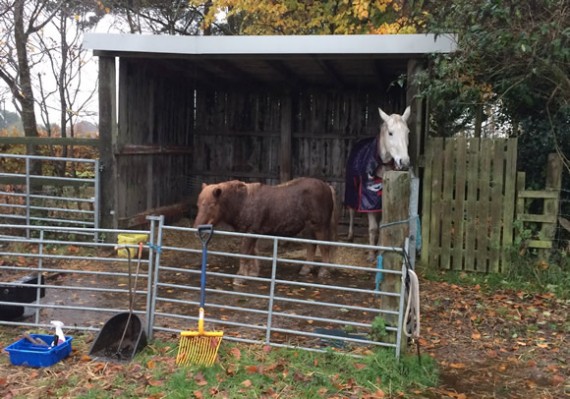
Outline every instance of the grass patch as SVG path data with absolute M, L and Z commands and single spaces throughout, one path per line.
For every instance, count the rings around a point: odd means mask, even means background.
M 561 299 L 570 299 L 570 258 L 563 254 L 555 253 L 547 260 L 533 254 L 529 254 L 522 256 L 517 253 L 513 253 L 510 258 L 510 263 L 505 273 L 469 273 L 461 271 L 435 271 L 422 268 L 423 276 L 429 280 L 450 283 L 460 285 L 479 285 L 484 291 L 491 292 L 503 289 L 508 289 L 533 293 L 552 293 Z
M 167 340 L 156 340 L 135 357 L 133 361 L 126 363 L 112 363 L 95 361 L 86 356 L 93 338 L 92 334 L 75 333 L 72 356 L 49 368 L 35 369 L 10 365 L 7 354 L 0 360 L 0 393 L 2 397 L 25 398 L 34 395 L 38 397 L 115 398 L 153 397 L 184 398 L 243 398 L 276 397 L 283 398 L 372 397 L 381 393 L 387 397 L 402 395 L 407 392 L 438 384 L 438 370 L 435 362 L 430 356 L 423 356 L 420 364 L 416 356 L 404 356 L 398 363 L 391 350 L 379 349 L 357 358 L 332 352 L 320 353 L 298 350 L 223 342 L 219 354 L 219 362 L 208 368 L 176 366 L 175 359 L 178 343 Z M 0 342 L 3 347 L 20 338 L 17 330 L 0 327 Z

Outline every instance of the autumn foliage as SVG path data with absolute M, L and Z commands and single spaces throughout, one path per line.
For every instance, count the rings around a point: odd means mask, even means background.
M 232 34 L 256 35 L 271 34 L 363 34 L 367 33 L 380 34 L 414 33 L 422 26 L 425 15 L 422 10 L 405 2 L 394 0 L 364 0 L 306 1 L 298 0 L 276 1 L 240 0 L 214 0 L 204 20 L 204 26 L 208 26 L 216 21 L 222 11 L 226 16 Z

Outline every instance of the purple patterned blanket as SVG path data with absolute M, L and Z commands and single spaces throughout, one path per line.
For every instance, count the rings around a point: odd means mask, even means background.
M 359 212 L 381 212 L 382 208 L 382 192 L 383 184 L 382 179 L 375 176 L 374 174 L 381 161 L 379 158 L 377 150 L 377 137 L 372 137 L 358 141 L 352 148 L 347 162 L 346 173 L 344 205 L 354 209 Z

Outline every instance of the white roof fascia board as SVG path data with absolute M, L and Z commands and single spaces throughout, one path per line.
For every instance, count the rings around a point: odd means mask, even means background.
M 410 55 L 437 53 L 448 53 L 456 50 L 457 42 L 455 35 L 445 34 L 362 35 L 320 35 L 272 36 L 178 36 L 155 35 L 85 33 L 83 47 L 95 51 L 200 55 L 304 55 L 326 55 L 330 54 L 359 55 L 363 54 Z

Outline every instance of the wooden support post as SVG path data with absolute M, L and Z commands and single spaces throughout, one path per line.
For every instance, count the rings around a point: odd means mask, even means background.
M 117 137 L 116 102 L 116 70 L 114 57 L 109 57 L 101 56 L 99 59 L 99 109 L 100 165 L 101 169 L 100 178 L 100 226 L 103 228 L 118 228 L 118 221 L 116 213 L 116 181 L 117 177 L 116 168 L 115 149 Z M 114 237 L 107 238 L 114 241 Z
M 292 111 L 291 96 L 288 91 L 282 98 L 281 109 L 280 140 L 280 179 L 281 183 L 288 181 L 292 178 L 291 156 L 292 152 Z
M 557 153 L 552 153 L 548 155 L 547 165 L 545 190 L 560 193 L 562 181 L 562 161 Z M 543 222 L 541 227 L 540 238 L 542 240 L 552 241 L 555 237 L 556 225 L 556 221 L 558 217 L 559 209 L 559 195 L 555 198 L 544 198 L 544 204 L 543 215 L 552 216 L 555 221 L 554 223 Z M 543 253 L 544 258 L 548 257 L 548 253 Z
M 409 154 L 411 162 L 411 166 L 415 175 L 419 176 L 419 159 L 422 152 L 422 145 L 424 132 L 423 125 L 423 115 L 425 111 L 423 106 L 423 102 L 419 95 L 419 86 L 417 83 L 416 75 L 423 70 L 423 61 L 415 59 L 409 59 L 407 67 L 407 71 L 408 79 L 406 96 L 407 104 L 411 106 L 411 114 L 407 124 L 410 128 L 409 143 Z M 398 111 L 403 113 L 403 110 Z
M 380 229 L 380 245 L 391 247 L 404 247 L 405 240 L 409 232 L 409 208 L 411 189 L 411 178 L 410 173 L 391 171 L 384 174 L 384 182 L 382 202 L 382 225 L 389 225 Z M 393 293 L 400 293 L 401 289 L 401 276 L 389 273 L 384 273 L 383 280 L 381 286 L 382 291 Z M 404 260 L 400 254 L 392 252 L 383 252 L 383 269 L 400 271 Z M 381 304 L 383 310 L 399 311 L 399 297 L 383 296 Z M 385 317 L 388 326 L 396 326 L 398 322 L 398 317 L 390 315 Z M 402 340 L 402 345 L 405 345 L 405 340 Z
M 414 176 L 411 180 L 409 210 L 409 219 L 410 243 L 409 248 L 410 266 L 415 269 L 416 254 L 420 244 L 421 230 L 419 222 L 418 207 L 419 209 L 419 201 L 420 179 Z

